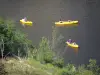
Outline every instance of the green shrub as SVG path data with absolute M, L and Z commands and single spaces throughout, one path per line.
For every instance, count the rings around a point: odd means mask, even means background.
M 95 59 L 91 59 L 90 58 L 89 63 L 87 66 L 88 70 L 91 70 L 95 75 L 99 75 L 100 74 L 99 71 L 100 73 L 100 68 L 99 67 L 96 63 L 96 60 Z
M 50 48 L 50 46 L 47 38 L 43 37 L 42 38 L 42 39 L 40 43 L 39 44 L 39 48 L 37 50 L 37 60 L 42 61 L 40 62 L 50 63 L 54 60 L 52 60 L 54 53 Z
M 55 66 L 60 67 L 58 68 L 63 68 L 64 64 L 64 59 L 62 58 L 56 58 L 58 59 L 54 60 L 52 64 Z
M 86 69 L 85 66 L 86 65 L 80 65 L 77 70 L 76 74 L 74 75 L 93 75 L 95 74 L 91 71 Z
M 76 66 L 75 68 L 73 64 L 67 64 L 67 66 L 63 68 L 60 69 L 58 73 L 58 75 L 75 75 L 76 73 Z

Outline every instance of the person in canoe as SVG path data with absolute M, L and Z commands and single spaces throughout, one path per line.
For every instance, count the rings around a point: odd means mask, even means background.
M 22 19 L 25 23 L 27 20 L 27 18 L 25 17 Z
M 66 42 L 72 43 L 74 42 L 70 39 Z
M 76 41 L 75 43 L 72 39 L 70 39 L 66 42 L 73 43 L 75 45 L 76 45 Z
M 68 42 L 67 45 L 68 46 L 74 49 L 75 52 L 77 53 L 79 49 L 80 48 L 78 44 L 76 44 L 76 42 L 71 39 L 70 39 L 66 42 Z M 68 45 L 68 43 L 69 43 L 69 44 Z
M 63 23 L 61 19 L 60 20 L 60 21 L 58 22 Z
M 28 21 L 27 20 L 27 18 L 25 17 L 21 20 L 24 22 Z M 25 24 L 21 24 L 24 26 L 25 28 Z

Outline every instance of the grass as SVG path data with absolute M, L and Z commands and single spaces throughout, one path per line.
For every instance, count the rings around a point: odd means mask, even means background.
M 27 61 L 24 59 L 23 59 L 19 61 L 20 60 L 11 59 L 7 61 L 3 61 L 3 64 L 6 66 L 4 67 L 5 71 L 9 74 L 7 75 L 52 75 L 50 73 L 45 70 L 42 69 L 43 65 L 42 67 L 42 64 L 38 63 L 38 62 L 33 60 L 33 62 L 32 64 L 30 60 L 30 63 L 27 59 Z M 34 63 L 34 67 L 33 65 Z
M 6 60 L 2 60 L 4 61 L 0 63 L 0 75 L 100 75 L 100 73 L 96 73 L 91 70 L 87 69 L 84 65 L 82 65 L 76 68 L 73 64 L 67 64 L 66 67 L 61 68 L 54 66 L 53 65 L 49 63 L 50 64 L 42 64 L 38 61 L 37 61 L 34 59 L 25 59 L 17 60 L 13 58 L 8 59 L 6 62 Z

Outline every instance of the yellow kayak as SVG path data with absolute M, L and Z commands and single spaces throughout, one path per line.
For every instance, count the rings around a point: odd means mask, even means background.
M 21 23 L 29 26 L 32 26 L 33 22 L 32 21 L 28 21 L 24 22 L 23 20 L 20 20 Z
M 68 26 L 77 26 L 78 25 L 78 21 L 58 21 L 60 22 L 55 22 L 55 25 L 59 27 Z
M 79 47 L 76 43 L 72 43 L 66 42 L 67 45 L 73 48 L 79 48 Z

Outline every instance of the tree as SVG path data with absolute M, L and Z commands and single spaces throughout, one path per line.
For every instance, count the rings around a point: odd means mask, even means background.
M 20 50 L 21 56 L 26 56 L 27 55 L 28 57 L 27 52 L 29 49 L 31 44 L 32 44 L 30 40 L 27 39 L 27 35 L 20 30 L 18 30 L 15 26 L 15 24 L 13 20 L 8 20 L 1 18 L 0 19 L 0 37 L 3 37 L 3 39 L 0 38 L 0 40 L 3 40 L 4 44 L 4 55 L 5 55 L 9 52 L 11 52 L 15 54 L 18 54 L 18 50 Z
M 0 46 L 2 59 L 3 59 L 4 47 L 4 36 L 1 36 Z

